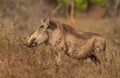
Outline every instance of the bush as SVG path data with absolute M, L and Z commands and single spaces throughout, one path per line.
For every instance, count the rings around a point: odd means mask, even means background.
M 80 11 L 84 11 L 88 9 L 89 9 L 89 7 L 93 4 L 97 4 L 99 6 L 104 6 L 106 4 L 106 0 L 75 0 L 75 9 Z M 58 4 L 65 4 L 63 5 L 68 6 L 69 3 L 70 5 L 70 0 L 57 0 Z
M 0 0 L 0 9 L 3 5 L 3 0 Z
M 6 38 L 0 38 L 0 45 L 1 47 L 0 48 L 7 49 L 9 46 L 9 40 Z
M 87 9 L 88 8 L 88 4 L 87 0 L 75 0 L 75 8 L 78 10 L 82 10 L 83 11 Z
M 92 2 L 90 3 L 95 3 L 100 6 L 105 6 L 106 4 L 106 0 L 89 0 Z

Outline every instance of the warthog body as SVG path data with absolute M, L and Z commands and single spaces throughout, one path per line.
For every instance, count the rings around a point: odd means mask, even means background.
M 47 19 L 43 21 L 42 20 L 41 24 L 37 30 L 32 34 L 28 40 L 28 46 L 31 47 L 35 46 L 39 44 L 41 44 L 45 42 L 46 42 L 52 46 L 50 47 L 54 47 L 52 48 L 58 51 L 64 50 L 66 55 L 68 55 L 70 57 L 81 60 L 82 59 L 90 58 L 95 64 L 101 63 L 101 62 L 105 61 L 105 53 L 106 43 L 104 38 L 100 35 L 95 33 L 87 32 L 78 32 L 68 25 L 60 22 L 55 19 Z M 60 58 L 60 53 L 59 51 L 58 53 L 58 57 L 57 55 L 57 61 L 60 61 L 60 59 L 59 60 L 58 58 Z

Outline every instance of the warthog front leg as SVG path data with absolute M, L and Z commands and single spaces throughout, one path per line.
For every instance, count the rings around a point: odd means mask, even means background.
M 58 51 L 56 56 L 55 59 L 56 71 L 57 73 L 59 71 L 59 67 L 61 63 L 61 53 L 62 52 Z
M 55 56 L 55 61 L 57 65 L 60 65 L 61 59 L 61 54 L 62 53 L 58 52 L 56 58 Z

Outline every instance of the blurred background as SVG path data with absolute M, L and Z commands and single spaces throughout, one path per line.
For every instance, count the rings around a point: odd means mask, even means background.
M 120 22 L 120 0 L 0 0 L 0 78 L 119 78 L 120 76 Z M 82 63 L 67 56 L 63 54 L 62 63 L 60 67 L 59 72 L 56 72 L 55 60 L 54 60 L 56 55 L 55 51 L 51 50 L 49 46 L 41 45 L 38 47 L 31 49 L 29 49 L 23 45 L 26 41 L 26 37 L 30 34 L 35 31 L 35 29 L 39 26 L 41 19 L 47 18 L 51 18 L 51 17 L 60 19 L 74 28 L 78 31 L 89 32 L 93 32 L 101 34 L 106 38 L 107 43 L 107 47 L 106 56 L 108 61 L 107 62 L 106 67 L 102 67 L 102 69 L 98 70 L 97 66 L 92 63 L 89 59 L 86 60 Z

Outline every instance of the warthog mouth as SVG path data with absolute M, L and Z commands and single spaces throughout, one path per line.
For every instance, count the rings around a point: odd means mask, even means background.
M 34 42 L 30 44 L 26 44 L 26 46 L 30 48 L 34 47 L 38 45 L 36 42 Z

